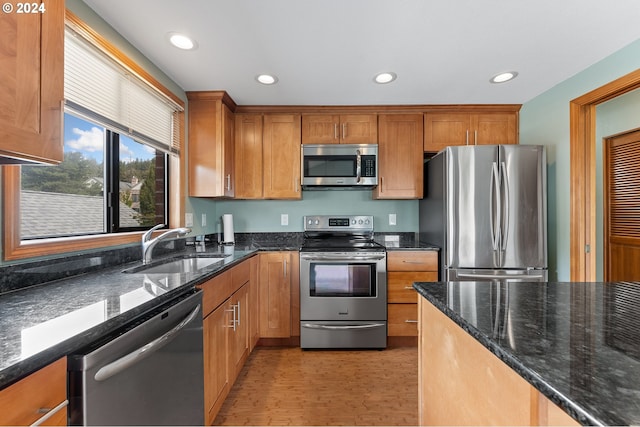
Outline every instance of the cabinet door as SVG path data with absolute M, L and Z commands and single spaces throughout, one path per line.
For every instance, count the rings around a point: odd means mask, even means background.
M 188 152 L 189 195 L 193 197 L 230 197 L 234 194 L 232 188 L 234 163 L 233 147 L 234 141 L 234 123 L 233 114 L 222 100 L 224 95 L 219 92 L 188 92 L 189 110 L 188 127 L 189 131 Z
M 378 143 L 378 137 L 377 114 L 367 114 L 365 115 L 344 115 L 340 116 L 340 133 L 341 143 L 346 144 L 373 144 Z
M 422 198 L 423 191 L 423 114 L 386 114 L 379 116 L 379 186 L 373 191 L 374 199 L 411 199 Z
M 235 125 L 236 129 L 235 136 L 236 143 L 235 148 L 235 199 L 258 199 L 262 198 L 263 192 L 263 141 L 262 137 L 263 131 L 262 114 L 237 114 L 235 120 Z
M 426 113 L 424 117 L 424 132 L 425 134 L 423 151 L 435 153 L 449 146 L 466 145 L 470 143 L 471 116 L 467 113 Z
M 377 119 L 377 114 L 359 114 L 343 115 L 318 114 L 314 115 L 306 115 L 302 116 L 302 144 L 373 144 L 378 142 Z
M 259 254 L 259 299 L 260 321 L 260 338 L 290 338 L 292 329 L 291 322 L 291 300 L 290 296 L 291 278 L 291 252 L 267 252 Z
M 208 425 L 212 425 L 217 413 L 228 393 L 230 388 L 230 378 L 227 359 L 228 349 L 228 334 L 231 324 L 231 305 L 229 299 L 210 314 L 204 318 L 203 326 L 204 348 L 204 380 L 205 419 Z
M 485 114 L 476 114 L 472 116 L 471 127 L 474 131 L 474 144 L 480 145 L 518 144 L 518 140 L 517 117 L 517 113 L 487 113 Z
M 222 105 L 223 117 L 222 123 L 223 129 L 222 153 L 223 159 L 223 193 L 225 197 L 234 197 L 235 181 L 235 161 L 234 157 L 235 133 L 234 115 L 226 105 Z
M 260 337 L 259 320 L 259 284 L 258 280 L 259 274 L 259 256 L 254 256 L 249 260 L 250 266 L 249 311 L 249 337 L 250 353 L 256 345 Z
M 249 354 L 249 284 L 247 283 L 234 293 L 231 298 L 232 318 L 235 324 L 229 329 L 230 337 L 230 345 L 229 370 L 231 377 L 231 385 L 240 372 Z
M 317 115 L 302 115 L 302 144 L 336 144 L 340 142 L 340 118 L 338 115 L 321 114 Z
M 47 12 L 31 14 L 0 13 L 0 26 L 2 30 L 2 49 L 0 49 L 0 62 L 2 66 L 2 77 L 0 85 L 0 156 L 31 161 L 56 164 L 63 160 L 62 111 L 64 72 L 64 24 L 65 2 L 61 0 L 50 0 L 45 3 Z M 9 162 L 13 160 L 2 159 Z
M 301 117 L 298 113 L 288 115 L 265 115 L 263 132 L 264 184 L 264 199 L 298 199 L 302 197 L 300 184 L 301 164 Z

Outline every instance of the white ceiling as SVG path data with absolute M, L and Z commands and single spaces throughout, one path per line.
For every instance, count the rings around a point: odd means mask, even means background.
M 185 90 L 226 90 L 239 105 L 363 105 L 489 103 L 523 103 L 632 42 L 640 38 L 640 0 L 102 0 L 83 0 L 133 45 Z M 197 40 L 198 48 L 193 51 L 182 51 L 169 45 L 166 34 L 174 31 L 186 33 Z M 510 70 L 520 72 L 516 80 L 499 85 L 488 83 L 493 74 Z M 385 85 L 373 84 L 373 76 L 380 71 L 393 71 L 399 76 L 395 82 Z M 259 86 L 254 77 L 261 73 L 275 74 L 280 81 L 274 86 Z

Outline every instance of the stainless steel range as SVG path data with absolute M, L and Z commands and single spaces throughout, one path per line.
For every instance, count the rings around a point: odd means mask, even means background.
M 385 348 L 387 333 L 387 307 L 386 252 L 384 247 L 373 240 L 373 216 L 351 216 L 347 215 L 331 216 L 304 216 L 305 237 L 300 255 L 301 348 Z

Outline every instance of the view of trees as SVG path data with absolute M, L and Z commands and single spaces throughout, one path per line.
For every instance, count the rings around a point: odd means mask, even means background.
M 21 177 L 23 190 L 80 195 L 97 196 L 103 196 L 103 187 L 104 165 L 91 158 L 87 158 L 81 152 L 65 152 L 64 161 L 56 166 L 23 166 Z M 141 214 L 137 219 L 141 226 L 153 225 L 155 221 L 155 158 L 147 160 L 138 159 L 128 162 L 119 162 L 120 182 L 128 185 L 120 185 L 120 201 L 136 210 Z M 135 180 L 142 183 L 139 195 L 139 207 L 133 197 L 130 186 Z

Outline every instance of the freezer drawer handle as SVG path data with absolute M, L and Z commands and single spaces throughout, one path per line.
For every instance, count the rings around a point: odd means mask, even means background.
M 328 325 L 312 324 L 306 323 L 301 325 L 303 327 L 313 329 L 339 330 L 362 329 L 369 329 L 381 327 L 386 326 L 383 324 L 374 324 L 352 325 Z
M 545 276 L 542 274 L 511 274 L 513 275 L 505 274 L 485 274 L 463 273 L 458 273 L 457 277 L 461 278 L 478 279 L 540 279 Z
M 94 377 L 95 381 L 104 381 L 135 364 L 142 359 L 166 345 L 185 327 L 199 315 L 200 309 L 200 303 L 196 308 L 178 324 L 166 333 L 132 352 L 101 368 L 97 371 Z

